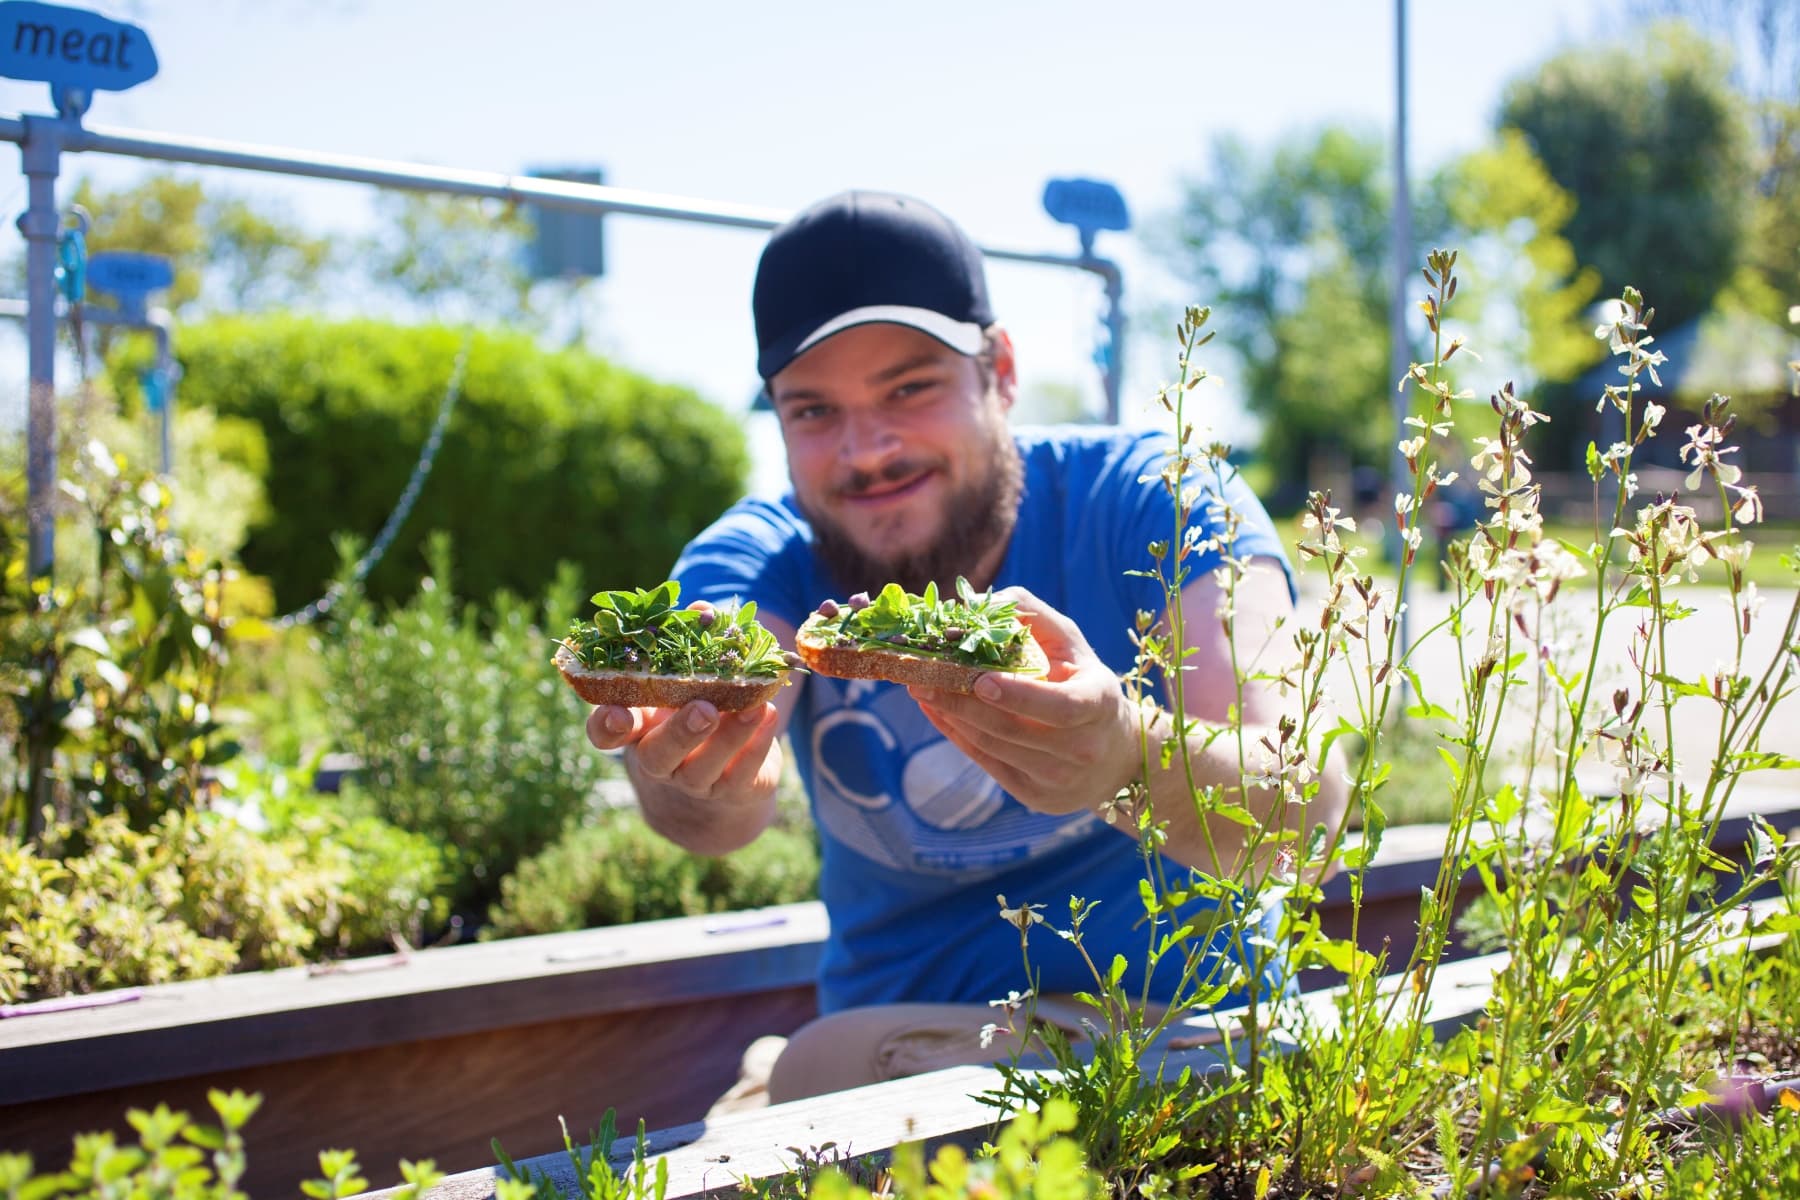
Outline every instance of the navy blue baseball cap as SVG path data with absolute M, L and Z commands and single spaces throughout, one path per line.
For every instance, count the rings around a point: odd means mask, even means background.
M 759 349 L 758 372 L 766 382 L 810 347 L 845 329 L 871 323 L 895 323 L 918 329 L 960 353 L 973 356 L 981 350 L 983 329 L 994 322 L 980 250 L 949 217 L 918 199 L 884 192 L 846 191 L 811 205 L 773 232 L 761 256 L 753 290 L 753 310 Z

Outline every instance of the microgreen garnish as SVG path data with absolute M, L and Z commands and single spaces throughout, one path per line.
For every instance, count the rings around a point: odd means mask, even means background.
M 840 645 L 895 651 L 999 670 L 1022 670 L 1028 666 L 1025 655 L 1029 632 L 1017 617 L 1015 603 L 995 599 L 991 592 L 976 592 L 966 579 L 958 576 L 955 597 L 940 599 L 935 582 L 928 582 L 922 595 L 910 593 L 890 582 L 872 599 L 862 592 L 843 605 L 829 599 L 819 607 L 815 628 L 821 637 Z
M 669 581 L 651 590 L 630 589 L 599 592 L 590 599 L 597 609 L 592 620 L 575 620 L 564 640 L 583 667 L 595 670 L 635 671 L 661 675 L 712 675 L 724 677 L 773 677 L 790 668 L 790 660 L 773 635 L 755 620 L 756 606 L 753 601 L 736 608 L 709 606 L 678 608 L 679 582 Z

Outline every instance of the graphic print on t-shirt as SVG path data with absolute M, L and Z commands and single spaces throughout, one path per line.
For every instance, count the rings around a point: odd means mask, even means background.
M 1015 801 L 978 766 L 934 729 L 902 686 L 865 680 L 840 680 L 815 674 L 807 681 L 808 701 L 817 717 L 810 730 L 817 820 L 829 835 L 870 861 L 898 870 L 950 874 L 1001 868 L 1050 852 L 1071 838 L 1084 835 L 1097 819 L 1089 813 L 1058 817 L 1034 813 Z

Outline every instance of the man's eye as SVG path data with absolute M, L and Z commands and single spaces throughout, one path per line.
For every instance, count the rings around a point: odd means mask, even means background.
M 822 404 L 805 404 L 792 406 L 785 410 L 785 419 L 787 423 L 806 423 L 819 421 L 829 415 L 829 407 Z
M 935 388 L 937 381 L 930 379 L 908 380 L 900 384 L 894 389 L 893 395 L 898 399 L 915 399 L 925 395 Z

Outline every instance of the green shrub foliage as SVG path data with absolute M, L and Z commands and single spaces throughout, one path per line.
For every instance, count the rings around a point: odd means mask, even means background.
M 489 936 L 511 936 L 562 931 L 672 917 L 738 910 L 815 898 L 819 856 L 810 834 L 773 826 L 747 846 L 723 858 L 702 858 L 686 852 L 650 830 L 634 809 L 604 812 L 596 824 L 576 828 L 541 853 L 522 863 L 501 885 L 501 902 L 490 911 Z
M 443 915 L 429 898 L 439 885 L 441 869 L 431 845 L 395 830 L 291 811 L 265 832 L 216 812 L 170 812 L 145 833 L 132 830 L 121 812 L 87 822 L 76 839 L 66 826 L 46 831 L 45 848 L 0 835 L 0 1002 L 212 976 L 239 969 L 297 965 L 339 953 L 383 949 L 395 934 L 417 941 L 425 924 Z
M 10 702 L 0 720 L 0 833 L 32 838 L 49 818 L 77 822 L 90 813 L 123 812 L 135 829 L 146 829 L 166 812 L 192 808 L 208 770 L 238 753 L 215 710 L 228 657 L 223 591 L 231 571 L 183 541 L 172 525 L 172 496 L 168 488 L 96 441 L 74 448 L 60 491 L 66 517 L 60 524 L 55 578 L 32 578 L 27 568 L 27 519 L 22 498 L 8 493 L 0 503 L 0 691 Z
M 397 826 L 423 834 L 451 856 L 456 882 L 451 899 L 458 913 L 479 913 L 498 896 L 499 882 L 519 861 L 552 843 L 583 811 L 608 766 L 581 733 L 588 709 L 550 664 L 555 635 L 567 626 L 586 595 L 571 566 L 563 566 L 540 609 L 501 591 L 484 610 L 458 603 L 450 593 L 450 539 L 436 534 L 429 549 L 431 570 L 407 604 L 384 610 L 354 586 L 346 589 L 318 643 L 325 672 L 325 708 L 338 746 L 362 760 L 347 798 Z
M 420 573 L 422 544 L 429 530 L 449 530 L 461 560 L 459 595 L 482 599 L 502 588 L 527 597 L 541 594 L 559 560 L 574 561 L 591 588 L 653 585 L 665 576 L 682 544 L 742 493 L 749 463 L 742 433 L 732 420 L 687 389 L 653 382 L 578 350 L 543 351 L 525 334 L 482 332 L 469 337 L 466 379 L 433 470 L 396 542 L 369 580 L 370 595 L 392 601 L 410 595 Z M 332 537 L 343 532 L 371 540 L 392 511 L 427 438 L 466 335 L 456 328 L 406 327 L 366 320 L 339 322 L 280 315 L 220 318 L 182 328 L 182 402 L 257 421 L 268 439 L 267 514 L 252 527 L 241 557 L 246 570 L 269 577 L 283 611 L 317 597 L 337 567 Z M 135 388 L 120 369 L 121 392 Z
M 70 1164 L 64 1171 L 37 1171 L 29 1154 L 0 1153 L 0 1198 L 12 1200 L 120 1200 L 127 1197 L 149 1200 L 247 1200 L 241 1185 L 248 1165 L 243 1128 L 261 1104 L 262 1096 L 210 1088 L 206 1099 L 219 1120 L 216 1126 L 195 1121 L 187 1112 L 160 1104 L 153 1110 L 129 1109 L 125 1119 L 137 1136 L 137 1144 L 121 1143 L 111 1131 L 74 1135 Z M 319 1155 L 320 1176 L 300 1181 L 300 1193 L 311 1200 L 339 1200 L 369 1190 L 352 1150 L 322 1150 Z M 399 1162 L 402 1183 L 387 1194 L 394 1200 L 415 1200 L 444 1180 L 432 1159 Z

